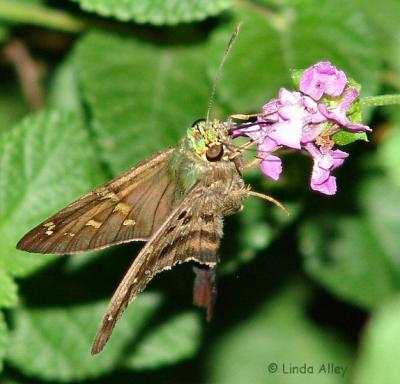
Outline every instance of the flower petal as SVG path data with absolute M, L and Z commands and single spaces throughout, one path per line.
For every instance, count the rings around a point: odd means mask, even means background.
M 319 184 L 312 180 L 311 181 L 311 188 L 316 191 L 318 191 L 324 194 L 329 195 L 333 195 L 337 193 L 336 177 L 332 176 L 329 176 L 325 181 Z
M 328 109 L 325 104 L 320 103 L 318 106 L 319 110 L 326 118 L 347 129 L 351 131 L 358 132 L 372 131 L 372 129 L 365 125 L 351 122 L 347 116 L 345 111 L 338 107 L 332 110 Z
M 333 170 L 337 168 L 343 164 L 345 159 L 349 156 L 349 154 L 343 151 L 336 149 L 338 150 L 331 150 L 331 155 L 333 159 L 333 164 L 331 170 Z
M 329 62 L 320 62 L 311 67 L 307 68 L 304 72 L 300 80 L 300 91 L 316 100 L 320 100 L 324 94 L 335 97 L 341 95 L 347 83 L 347 78 L 344 72 L 338 69 Z
M 291 148 L 297 149 L 301 149 L 300 141 L 301 141 L 303 125 L 301 121 L 290 121 L 286 122 L 276 123 L 271 126 L 271 130 L 268 136 L 273 139 L 278 145 L 282 145 Z
M 261 161 L 260 166 L 261 169 L 264 174 L 269 177 L 275 180 L 278 180 L 282 172 L 282 162 L 280 158 L 274 155 L 268 155 Z

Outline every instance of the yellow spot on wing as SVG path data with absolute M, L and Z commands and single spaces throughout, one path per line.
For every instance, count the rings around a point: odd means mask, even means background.
M 116 193 L 112 191 L 105 187 L 102 187 L 95 191 L 96 194 L 100 196 L 101 196 L 102 200 L 110 199 L 111 200 L 116 203 L 120 201 L 120 199 Z
M 124 203 L 121 202 L 117 204 L 114 209 L 113 212 L 120 212 L 127 215 L 130 211 L 131 207 L 128 205 Z
M 137 223 L 134 220 L 130 219 L 126 219 L 125 221 L 124 219 L 123 226 L 133 226 Z
M 48 230 L 44 233 L 46 233 L 46 235 L 50 236 L 51 234 L 52 236 L 53 232 L 52 230 Z
M 47 228 L 48 231 L 51 231 L 57 226 L 53 223 L 55 222 L 49 222 L 42 225 Z
M 95 220 L 89 220 L 86 224 L 86 226 L 91 226 L 97 229 L 101 226 L 102 223 Z
M 117 194 L 116 194 L 113 192 L 109 192 L 108 194 L 103 197 L 106 198 L 110 199 L 114 202 L 119 202 L 120 200 L 120 199 Z

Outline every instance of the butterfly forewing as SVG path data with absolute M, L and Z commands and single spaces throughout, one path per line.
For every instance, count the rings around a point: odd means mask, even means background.
M 174 204 L 176 183 L 169 173 L 168 162 L 174 149 L 168 149 L 158 153 L 135 166 L 122 175 L 82 197 L 48 219 L 26 234 L 17 245 L 17 248 L 32 252 L 62 254 L 73 253 L 104 248 L 111 245 L 136 240 L 147 240 L 161 225 L 170 212 Z
M 117 321 L 129 303 L 139 292 L 143 291 L 154 275 L 179 263 L 192 260 L 213 267 L 218 261 L 217 253 L 222 232 L 222 215 L 215 203 L 215 192 L 199 182 L 171 214 L 166 221 L 151 238 L 136 258 L 115 292 L 104 316 L 92 348 L 92 354 L 100 352 L 109 338 Z M 206 212 L 203 208 L 208 207 Z

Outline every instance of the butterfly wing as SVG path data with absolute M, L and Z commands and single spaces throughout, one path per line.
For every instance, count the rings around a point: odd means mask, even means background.
M 213 266 L 218 262 L 217 253 L 222 232 L 222 214 L 219 207 L 215 206 L 215 192 L 201 184 L 197 184 L 170 215 L 166 221 L 150 239 L 136 258 L 112 297 L 108 308 L 103 318 L 92 348 L 92 354 L 99 353 L 107 342 L 113 330 L 116 323 L 129 303 L 139 292 L 143 291 L 154 275 L 164 270 L 172 268 L 175 264 L 192 260 L 204 265 Z
M 173 178 L 169 175 L 168 162 L 174 148 L 161 151 L 132 168 L 120 176 L 80 198 L 45 221 L 26 234 L 17 244 L 17 248 L 31 252 L 61 254 L 68 254 L 104 248 L 116 244 L 137 240 L 147 240 L 160 226 L 171 211 L 174 203 L 176 185 Z

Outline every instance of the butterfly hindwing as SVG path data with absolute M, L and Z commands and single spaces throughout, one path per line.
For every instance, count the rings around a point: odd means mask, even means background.
M 92 348 L 92 354 L 100 352 L 109 338 L 117 321 L 129 303 L 139 292 L 143 291 L 154 275 L 164 270 L 172 268 L 175 264 L 188 261 L 192 261 L 212 267 L 218 262 L 217 253 L 222 232 L 222 215 L 214 205 L 215 198 L 211 190 L 198 183 L 170 215 L 163 225 L 152 236 L 136 258 L 112 297 L 108 308 L 103 318 Z M 203 208 L 207 206 L 207 211 Z
M 120 176 L 80 198 L 39 225 L 24 236 L 17 245 L 17 248 L 32 252 L 62 254 L 68 254 L 104 248 L 111 245 L 136 240 L 147 240 L 160 226 L 171 211 L 175 197 L 175 183 L 169 174 L 168 162 L 174 149 L 168 149 L 159 152 L 129 170 Z

